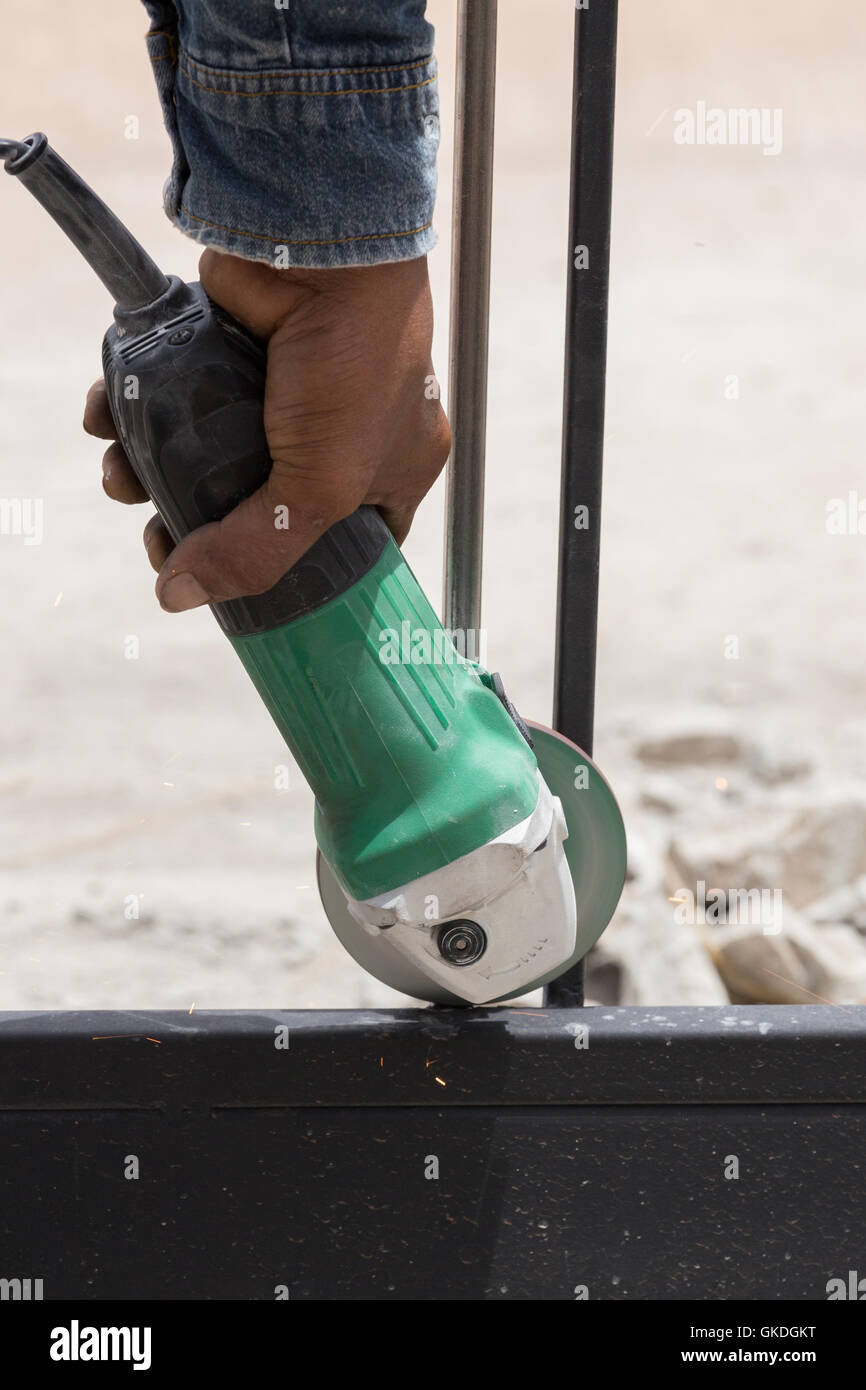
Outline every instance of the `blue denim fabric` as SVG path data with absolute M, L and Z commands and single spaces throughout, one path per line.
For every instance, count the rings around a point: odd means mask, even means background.
M 432 28 L 426 21 L 424 0 L 180 0 L 143 0 L 151 21 L 147 44 L 175 157 L 163 194 L 169 219 L 196 241 L 270 264 L 325 268 L 410 259 L 425 254 L 436 241 L 432 226 L 439 133 L 439 110 Z

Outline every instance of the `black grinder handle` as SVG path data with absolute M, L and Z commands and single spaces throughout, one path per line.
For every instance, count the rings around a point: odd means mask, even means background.
M 262 420 L 266 351 L 239 323 L 210 300 L 198 282 L 185 285 L 176 277 L 167 277 L 107 205 L 37 132 L 21 141 L 0 141 L 4 168 L 28 188 L 83 255 L 115 299 L 115 321 L 103 341 L 103 366 L 112 416 L 133 469 L 159 511 L 175 543 L 192 530 L 219 519 L 263 485 L 272 467 Z M 273 588 L 263 594 L 211 605 L 218 620 L 229 635 L 255 634 L 284 625 L 348 589 L 376 563 L 390 535 L 376 508 L 365 507 L 330 528 Z
M 167 293 L 145 309 L 117 312 L 103 343 L 103 367 L 113 419 L 133 469 L 159 511 L 175 543 L 193 529 L 218 520 L 264 484 L 272 467 L 262 417 L 267 350 L 237 322 L 209 299 L 199 282 L 186 285 L 171 276 Z M 311 611 L 351 587 L 379 559 L 390 533 L 376 508 L 366 507 L 332 526 L 276 585 L 265 593 L 211 605 L 216 617 L 230 636 L 269 631 Z

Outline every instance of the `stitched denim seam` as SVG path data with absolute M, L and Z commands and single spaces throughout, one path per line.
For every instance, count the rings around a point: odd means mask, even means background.
M 254 70 L 246 71 L 239 69 L 221 69 L 195 61 L 187 51 L 182 50 L 184 59 L 190 66 L 206 73 L 233 76 L 241 80 L 255 80 L 261 78 L 270 78 L 325 75 L 329 76 L 354 75 L 389 72 L 394 73 L 411 71 L 426 66 L 433 61 L 432 56 L 407 64 L 387 65 L 375 67 L 327 68 L 285 68 L 275 71 L 259 72 Z
M 169 56 L 163 55 L 150 58 L 152 62 L 159 61 L 170 61 L 174 67 L 177 62 L 177 38 L 176 34 L 169 31 L 154 31 L 144 36 L 146 40 L 159 37 L 164 37 L 167 41 L 169 46 L 170 52 Z
M 325 240 L 299 240 L 286 237 L 277 237 L 246 231 L 214 222 L 193 213 L 181 202 L 178 207 L 182 213 L 196 221 L 218 230 L 229 232 L 235 235 L 270 242 L 276 245 L 307 246 L 334 246 L 352 242 L 413 236 L 431 228 L 432 220 L 416 228 L 405 231 L 375 233 Z
M 381 95 L 408 92 L 423 88 L 436 82 L 435 75 L 422 82 L 394 87 L 363 89 L 340 89 L 333 91 L 323 91 L 299 89 L 277 89 L 254 92 L 246 92 L 229 89 L 216 89 L 199 82 L 182 64 L 178 64 L 179 70 L 196 87 L 211 94 L 245 98 L 259 98 L 279 96 L 327 97 L 331 96 L 338 97 L 346 95 Z

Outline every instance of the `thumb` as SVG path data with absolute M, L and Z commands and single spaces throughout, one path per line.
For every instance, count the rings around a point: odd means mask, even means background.
M 176 613 L 206 604 L 266 592 L 282 577 L 332 524 L 353 512 L 361 500 L 332 491 L 316 493 L 306 480 L 303 485 L 304 502 L 295 506 L 286 478 L 275 479 L 273 474 L 263 486 L 219 521 L 202 526 L 185 537 L 167 557 L 156 580 L 156 595 L 164 610 Z

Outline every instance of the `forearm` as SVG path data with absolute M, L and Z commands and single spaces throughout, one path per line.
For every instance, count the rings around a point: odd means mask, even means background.
M 148 46 L 176 158 L 164 193 L 167 215 L 198 242 L 279 267 L 327 268 L 404 260 L 424 255 L 435 242 L 432 226 L 439 124 L 432 27 L 424 21 L 425 0 L 354 0 L 350 5 L 322 0 L 291 0 L 286 9 L 240 0 L 215 0 L 178 9 L 168 0 L 143 0 L 151 18 Z

